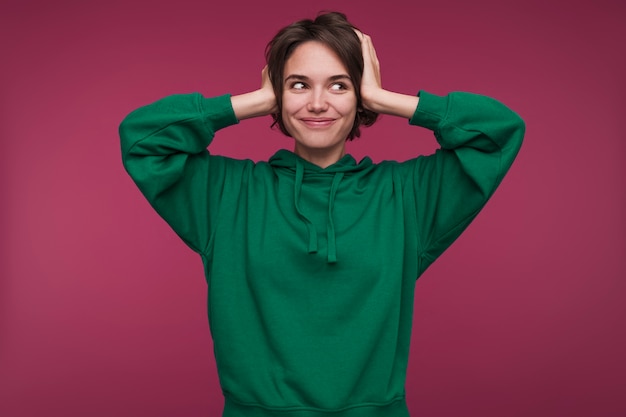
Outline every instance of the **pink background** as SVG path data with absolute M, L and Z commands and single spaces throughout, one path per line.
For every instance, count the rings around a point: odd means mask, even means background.
M 519 157 L 497 193 L 469 230 L 418 280 L 413 341 L 406 394 L 414 416 L 625 416 L 626 185 L 624 120 L 626 12 L 622 1 L 609 1 L 385 1 L 372 6 L 362 1 L 230 1 L 214 6 L 211 1 L 2 1 L 0 12 L 0 141 L 1 246 L 0 251 L 0 415 L 4 417 L 59 416 L 218 416 L 222 406 L 206 315 L 206 287 L 199 257 L 188 249 L 150 208 L 121 166 L 117 125 L 130 110 L 169 94 L 199 91 L 207 95 L 245 92 L 258 87 L 265 45 L 278 28 L 323 9 L 339 9 L 374 39 L 387 88 L 413 94 L 421 88 L 441 95 L 453 90 L 480 92 L 502 100 L 527 120 L 527 138 Z M 385 116 L 348 149 L 358 158 L 367 154 L 375 159 L 403 159 L 435 149 L 431 133 Z M 291 143 L 269 127 L 270 119 L 248 121 L 219 133 L 213 152 L 261 160 Z

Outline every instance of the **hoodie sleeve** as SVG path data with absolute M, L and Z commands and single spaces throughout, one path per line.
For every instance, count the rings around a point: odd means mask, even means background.
M 405 190 L 413 194 L 417 223 L 417 236 L 422 264 L 421 272 L 444 252 L 466 228 L 490 198 L 512 164 L 521 146 L 525 130 L 525 124 L 519 116 L 500 102 L 488 97 L 469 93 L 457 92 L 440 97 L 421 90 L 419 104 L 409 123 L 427 128 L 433 131 L 441 147 L 432 155 L 420 157 L 403 163 L 410 184 Z
M 195 252 L 203 252 L 208 245 L 211 233 L 211 220 L 215 217 L 220 194 L 229 163 L 223 158 L 210 155 L 206 148 L 212 140 L 216 131 L 238 122 L 232 108 L 229 94 L 208 99 L 197 93 L 170 96 L 131 112 L 121 123 L 119 129 L 124 167 L 154 209 Z

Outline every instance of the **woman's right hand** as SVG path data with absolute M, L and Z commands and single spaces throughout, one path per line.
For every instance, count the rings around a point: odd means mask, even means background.
M 262 69 L 262 80 L 260 89 L 247 93 L 231 97 L 231 102 L 236 116 L 238 120 L 243 120 L 248 118 L 264 116 L 278 112 L 276 99 L 272 85 L 270 81 L 267 66 Z
M 262 84 L 261 89 L 266 97 L 269 109 L 268 114 L 276 113 L 278 109 L 277 108 L 275 93 L 269 77 L 269 72 L 267 64 L 262 71 Z

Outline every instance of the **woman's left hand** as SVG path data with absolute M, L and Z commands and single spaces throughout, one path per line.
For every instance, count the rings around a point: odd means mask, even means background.
M 361 83 L 361 96 L 364 108 L 376 112 L 375 105 L 377 94 L 382 90 L 382 86 L 380 69 L 380 65 L 370 36 L 363 33 L 357 30 L 355 31 L 361 42 L 364 65 L 363 75 Z
M 360 91 L 363 107 L 373 112 L 393 115 L 406 118 L 411 118 L 414 113 L 419 101 L 419 97 L 389 91 L 382 88 L 380 66 L 371 38 L 367 35 L 355 29 L 355 31 L 361 42 L 362 51 L 364 62 L 363 76 L 361 82 Z

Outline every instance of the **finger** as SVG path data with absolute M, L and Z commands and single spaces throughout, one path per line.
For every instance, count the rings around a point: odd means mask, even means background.
M 380 65 L 373 43 L 369 35 L 363 34 L 363 39 L 362 43 L 363 47 L 363 54 L 365 62 L 371 66 L 374 76 L 379 86 L 381 82 Z
M 378 63 L 378 60 L 377 55 L 370 36 L 368 35 L 363 35 L 364 42 L 367 47 L 369 55 L 373 62 Z
M 369 59 L 370 59 L 377 64 L 378 60 L 374 46 L 370 36 L 365 34 L 362 34 L 362 42 L 363 52 L 367 54 Z
M 264 65 L 266 66 L 262 69 L 261 75 L 262 81 L 261 79 L 263 85 L 264 84 L 268 81 L 269 81 L 269 72 L 268 65 Z
M 363 33 L 357 29 L 355 28 L 353 28 L 353 29 L 360 41 L 364 40 L 363 39 Z

